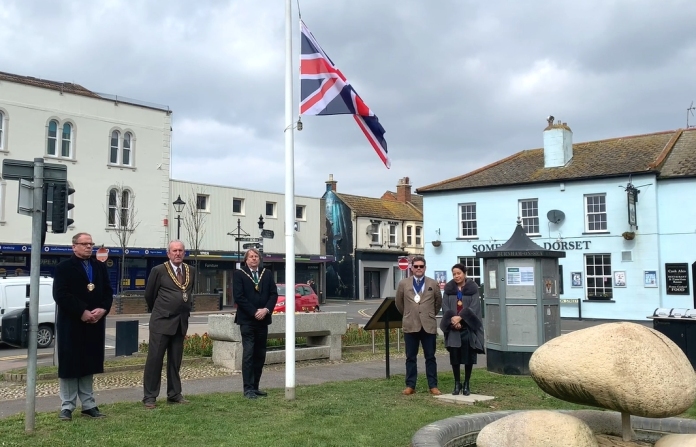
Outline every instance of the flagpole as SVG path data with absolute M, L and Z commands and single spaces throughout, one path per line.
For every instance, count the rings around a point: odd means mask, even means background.
M 285 253 L 285 291 L 286 298 L 285 303 L 286 307 L 285 356 L 285 394 L 286 400 L 295 400 L 295 269 L 294 221 L 295 217 L 294 192 L 294 136 L 293 103 L 293 81 L 295 73 L 293 72 L 292 31 L 292 11 L 291 0 L 286 0 L 285 10 L 286 42 L 285 103 L 285 165 L 286 169 L 285 188 L 285 240 L 286 244 Z

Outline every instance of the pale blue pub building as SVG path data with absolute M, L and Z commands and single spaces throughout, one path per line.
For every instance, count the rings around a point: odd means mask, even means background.
M 446 273 L 446 279 L 451 279 L 450 267 L 459 261 L 470 268 L 471 276 L 486 289 L 481 261 L 475 253 L 497 248 L 511 237 L 519 218 L 528 236 L 542 248 L 566 251 L 566 258 L 560 259 L 558 284 L 535 285 L 551 287 L 561 300 L 561 317 L 576 318 L 581 310 L 583 318 L 634 320 L 643 320 L 658 308 L 696 309 L 695 279 L 696 271 L 696 129 L 684 129 L 573 144 L 573 133 L 568 125 L 549 117 L 548 126 L 543 130 L 543 148 L 522 151 L 469 173 L 416 189 L 423 197 L 425 250 L 429 275 Z

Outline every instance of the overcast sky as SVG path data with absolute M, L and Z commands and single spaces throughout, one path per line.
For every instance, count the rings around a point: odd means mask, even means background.
M 542 147 L 542 133 L 549 113 L 570 124 L 575 142 L 579 142 L 681 128 L 686 126 L 686 109 L 696 97 L 696 0 L 475 1 L 455 0 L 300 0 L 301 16 L 320 44 L 384 125 L 392 166 L 386 169 L 350 116 L 303 117 L 304 130 L 295 134 L 295 193 L 319 197 L 329 174 L 333 174 L 340 192 L 377 197 L 407 175 L 415 188 L 463 174 L 521 150 Z M 284 95 L 285 58 L 284 3 L 280 0 L 0 0 L 0 71 L 80 84 L 91 90 L 167 105 L 173 110 L 173 178 L 276 192 L 284 192 Z M 294 3 L 295 71 L 299 71 L 297 7 Z

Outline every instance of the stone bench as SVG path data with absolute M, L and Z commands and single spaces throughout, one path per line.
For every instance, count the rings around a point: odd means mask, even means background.
M 342 360 L 342 335 L 346 333 L 347 327 L 347 314 L 343 312 L 318 312 L 314 313 L 295 313 L 295 337 L 307 337 L 307 347 L 295 348 L 296 361 L 318 359 Z M 234 323 L 234 314 L 214 314 L 208 316 L 208 335 L 213 341 L 213 353 L 212 358 L 214 363 L 233 370 L 242 370 L 242 341 L 240 327 Z M 285 314 L 277 314 L 272 317 L 272 323 L 269 327 L 268 339 L 285 338 L 286 318 Z M 265 364 L 285 363 L 285 349 L 282 350 L 268 350 Z

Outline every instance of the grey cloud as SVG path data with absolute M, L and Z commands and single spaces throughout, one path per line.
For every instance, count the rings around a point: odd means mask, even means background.
M 696 39 L 692 30 L 696 12 L 696 3 L 676 0 L 663 2 L 618 0 L 577 2 L 517 1 L 492 2 L 444 0 L 437 1 L 305 0 L 301 4 L 304 20 L 325 50 L 380 119 L 386 131 L 393 168 L 387 171 L 350 117 L 303 117 L 305 131 L 296 134 L 295 162 L 297 194 L 321 196 L 328 173 L 334 174 L 342 192 L 375 196 L 394 187 L 400 177 L 409 176 L 416 187 L 456 176 L 521 150 L 540 147 L 546 115 L 551 114 L 570 123 L 576 142 L 684 127 L 686 108 L 696 93 L 689 90 L 696 67 Z M 284 31 L 282 2 L 157 0 L 132 4 L 113 2 L 106 5 L 85 0 L 56 1 L 49 10 L 41 0 L 8 0 L 0 36 L 8 50 L 0 54 L 0 71 L 76 82 L 90 89 L 171 106 L 174 111 L 173 173 L 178 178 L 283 192 L 284 184 Z

